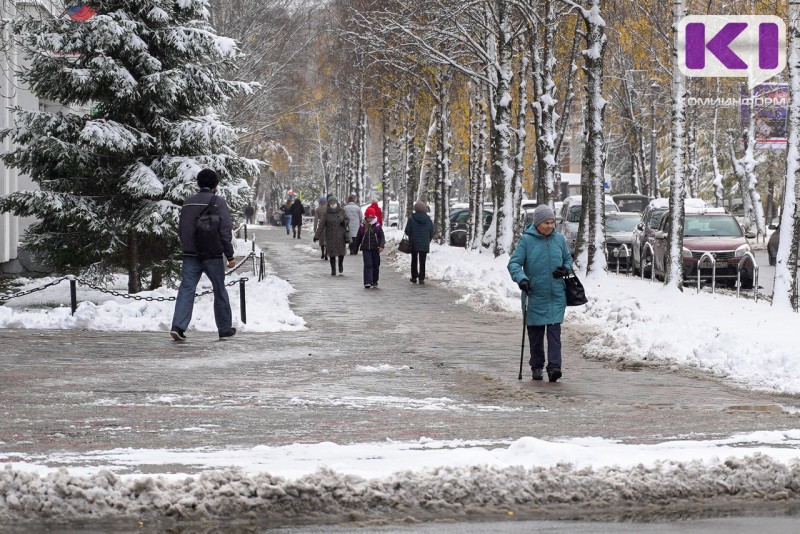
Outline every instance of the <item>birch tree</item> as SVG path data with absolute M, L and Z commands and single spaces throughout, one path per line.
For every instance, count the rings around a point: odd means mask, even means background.
M 685 15 L 685 9 L 684 0 L 673 0 L 673 28 L 672 63 L 673 67 L 672 94 L 672 164 L 673 175 L 669 193 L 669 212 L 668 239 L 665 262 L 665 285 L 679 291 L 683 291 L 683 263 L 682 259 L 685 185 L 684 180 L 684 146 L 686 122 L 685 105 L 685 96 L 686 91 L 685 80 L 679 68 L 678 53 L 678 40 L 677 27 L 678 23 Z
M 798 243 L 800 239 L 800 214 L 798 210 L 800 206 L 800 0 L 789 0 L 789 23 L 787 28 L 789 35 L 788 63 L 790 90 L 790 101 L 788 123 L 788 144 L 786 166 L 786 175 L 783 204 L 780 223 L 780 244 L 777 252 L 772 306 L 779 308 L 789 308 L 798 309 L 797 295 L 798 291 L 797 281 Z

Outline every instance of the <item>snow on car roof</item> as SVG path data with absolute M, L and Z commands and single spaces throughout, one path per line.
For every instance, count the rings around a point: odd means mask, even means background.
M 698 210 L 708 209 L 704 200 L 696 198 L 688 198 L 684 200 L 684 205 L 685 209 Z M 651 199 L 650 206 L 655 209 L 667 209 L 669 206 L 669 198 L 661 198 Z

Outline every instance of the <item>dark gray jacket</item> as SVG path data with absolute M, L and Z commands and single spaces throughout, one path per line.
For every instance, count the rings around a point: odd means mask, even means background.
M 209 204 L 213 194 L 209 188 L 202 188 L 198 193 L 186 198 L 180 213 L 179 228 L 180 241 L 183 255 L 188 256 L 197 256 L 195 241 L 195 222 L 197 218 Z M 229 209 L 224 198 L 216 195 L 214 204 L 207 213 L 214 213 L 220 216 L 219 231 L 225 257 L 229 260 L 234 257 L 232 242 L 232 228 Z

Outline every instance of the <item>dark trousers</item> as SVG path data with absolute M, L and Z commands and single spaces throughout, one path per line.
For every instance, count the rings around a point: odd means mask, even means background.
M 552 324 L 548 325 L 534 326 L 528 324 L 527 329 L 530 342 L 530 366 L 534 369 L 543 369 L 545 362 L 544 340 L 546 332 L 547 342 L 547 369 L 556 368 L 561 368 L 561 324 Z
M 411 256 L 411 279 L 417 280 L 424 281 L 425 277 L 425 272 L 426 260 L 427 252 L 422 252 L 412 251 Z
M 377 283 L 379 279 L 380 258 L 380 254 L 378 250 L 363 250 L 364 275 L 363 277 L 365 285 L 369 284 L 371 285 Z
M 338 257 L 338 264 L 339 272 L 342 273 L 343 271 L 343 265 L 344 255 L 336 257 L 337 256 L 330 256 L 329 258 L 331 269 L 332 274 L 335 274 L 336 270 L 336 262 Z

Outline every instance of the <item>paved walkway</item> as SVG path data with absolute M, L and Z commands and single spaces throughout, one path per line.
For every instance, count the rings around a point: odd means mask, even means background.
M 328 263 L 320 260 L 307 231 L 301 241 L 290 239 L 280 228 L 266 227 L 254 231 L 272 269 L 296 288 L 291 307 L 308 322 L 308 330 L 294 333 L 243 334 L 221 343 L 214 334 L 191 332 L 187 343 L 173 343 L 166 332 L 148 333 L 0 330 L 0 451 L 45 453 L 113 448 L 280 445 L 298 442 L 407 440 L 421 437 L 492 439 L 539 437 L 600 436 L 630 442 L 651 442 L 684 437 L 713 437 L 766 429 L 798 428 L 799 399 L 738 390 L 706 376 L 654 366 L 627 372 L 610 363 L 581 358 L 581 340 L 591 333 L 566 323 L 564 330 L 564 378 L 558 384 L 530 383 L 527 366 L 524 381 L 517 381 L 521 330 L 520 317 L 479 312 L 457 302 L 458 296 L 430 280 L 426 286 L 413 285 L 387 261 L 383 263 L 379 290 L 364 290 L 361 279 L 362 258 L 347 256 L 343 275 L 331 277 Z

